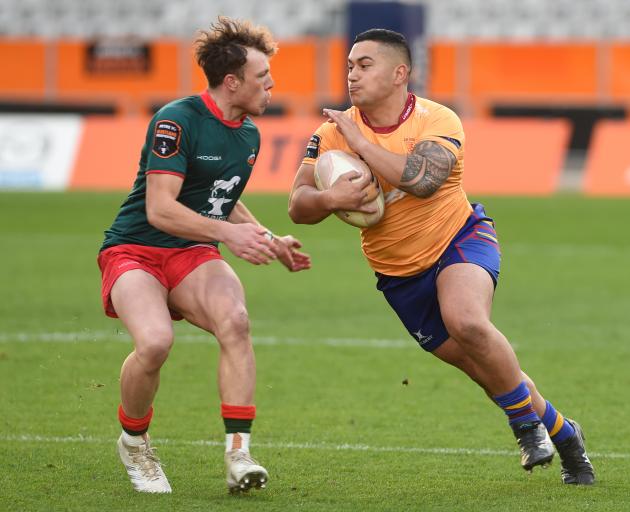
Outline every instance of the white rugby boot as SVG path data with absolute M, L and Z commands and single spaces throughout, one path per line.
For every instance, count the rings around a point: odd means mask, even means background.
M 134 489 L 139 492 L 154 493 L 171 493 L 172 491 L 169 483 L 161 467 L 160 461 L 156 454 L 154 449 L 150 446 L 148 435 L 145 441 L 137 446 L 126 444 L 124 438 L 124 434 L 121 434 L 117 444 L 120 457 L 126 469 Z
M 246 492 L 253 488 L 260 489 L 265 488 L 269 477 L 266 469 L 257 463 L 251 456 L 249 452 L 239 449 L 236 449 L 225 452 L 225 459 L 227 475 L 227 485 L 230 493 Z

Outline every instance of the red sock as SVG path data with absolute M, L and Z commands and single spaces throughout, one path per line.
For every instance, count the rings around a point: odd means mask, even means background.
M 146 433 L 149 427 L 153 414 L 153 407 L 151 406 L 147 415 L 142 418 L 131 418 L 126 415 L 121 404 L 118 409 L 118 414 L 119 420 L 124 431 L 131 435 L 137 436 Z
M 256 406 L 254 405 L 240 406 L 221 403 L 221 414 L 223 418 L 251 420 L 255 419 L 256 413 Z
M 223 418 L 226 431 L 227 434 L 239 433 L 250 433 L 251 429 L 252 423 L 256 415 L 256 405 L 238 406 L 221 403 L 221 414 Z

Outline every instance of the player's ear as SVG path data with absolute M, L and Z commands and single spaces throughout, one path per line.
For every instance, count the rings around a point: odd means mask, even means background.
M 400 63 L 395 69 L 394 72 L 394 76 L 395 84 L 398 85 L 408 82 L 409 80 L 410 68 L 405 64 Z
M 237 90 L 241 83 L 241 80 L 234 74 L 228 74 L 223 78 L 223 83 L 229 91 L 234 92 Z

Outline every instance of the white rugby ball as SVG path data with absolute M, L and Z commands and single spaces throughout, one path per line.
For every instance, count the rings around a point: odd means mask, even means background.
M 351 225 L 363 228 L 373 226 L 381 220 L 384 214 L 385 206 L 383 193 L 378 181 L 364 161 L 352 155 L 340 150 L 331 150 L 323 153 L 316 161 L 314 174 L 316 186 L 320 190 L 328 190 L 341 175 L 354 170 L 371 176 L 371 183 L 368 187 L 368 198 L 370 202 L 366 204 L 374 207 L 377 212 L 370 214 L 353 211 L 340 211 L 334 212 L 341 220 Z

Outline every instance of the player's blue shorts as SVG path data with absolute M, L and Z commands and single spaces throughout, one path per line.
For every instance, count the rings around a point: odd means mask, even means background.
M 473 263 L 485 269 L 491 276 L 496 288 L 500 270 L 500 250 L 497 236 L 492 219 L 486 216 L 483 204 L 472 204 L 473 211 L 466 223 L 455 236 L 438 261 L 431 267 L 418 275 L 403 277 L 389 276 L 377 273 L 377 289 L 382 291 L 389 304 L 395 311 L 410 334 L 424 350 L 432 352 L 448 339 L 449 335 L 442 319 L 438 301 L 436 282 L 440 271 L 450 265 L 460 263 Z

